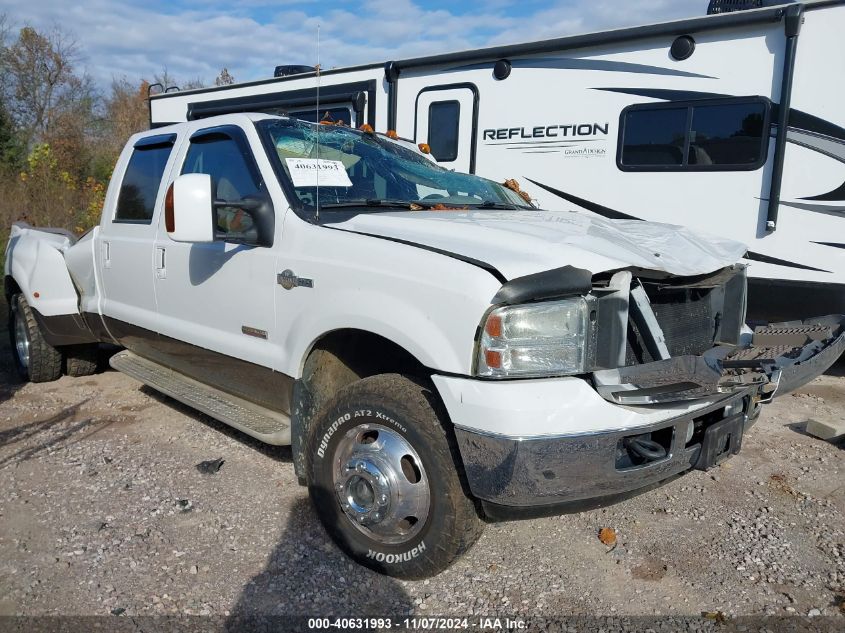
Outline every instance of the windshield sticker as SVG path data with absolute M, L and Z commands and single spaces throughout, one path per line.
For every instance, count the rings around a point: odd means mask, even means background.
M 352 183 L 341 161 L 333 160 L 302 158 L 286 158 L 285 161 L 295 187 L 314 187 L 318 186 L 337 187 L 352 187 Z

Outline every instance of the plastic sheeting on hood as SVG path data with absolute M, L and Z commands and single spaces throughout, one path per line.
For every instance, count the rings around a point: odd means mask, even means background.
M 569 265 L 596 273 L 630 267 L 637 267 L 682 276 L 706 274 L 738 262 L 747 250 L 745 245 L 728 239 L 702 234 L 680 226 L 631 220 L 609 220 L 576 212 L 532 210 L 502 211 L 467 211 L 363 213 L 343 222 L 332 224 L 336 228 L 400 239 L 474 258 L 489 263 L 510 279 Z M 328 213 L 322 220 L 331 223 Z

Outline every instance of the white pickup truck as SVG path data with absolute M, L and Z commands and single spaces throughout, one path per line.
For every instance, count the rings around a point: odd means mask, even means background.
M 13 226 L 4 269 L 13 351 L 22 375 L 35 382 L 94 372 L 97 343 L 116 343 L 126 349 L 111 357 L 111 366 L 258 439 L 292 447 L 295 468 L 330 536 L 355 560 L 383 573 L 415 579 L 439 572 L 474 543 L 486 518 L 498 519 L 522 512 L 551 512 L 614 499 L 668 480 L 693 468 L 708 468 L 739 450 L 744 432 L 775 392 L 786 392 L 824 371 L 845 349 L 842 316 L 749 330 L 744 324 L 746 282 L 742 244 L 700 237 L 683 228 L 536 209 L 510 188 L 478 177 L 444 170 L 410 144 L 373 133 L 260 114 L 233 114 L 156 129 L 131 137 L 116 166 L 100 224 L 82 237 L 18 224 Z

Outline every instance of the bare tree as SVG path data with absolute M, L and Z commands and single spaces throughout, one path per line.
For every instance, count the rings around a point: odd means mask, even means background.
M 155 74 L 153 78 L 152 85 L 159 84 L 162 86 L 161 91 L 174 90 L 187 90 L 207 87 L 205 83 L 201 78 L 191 79 L 183 83 L 178 81 L 176 77 L 169 72 L 165 65 L 160 73 Z
M 190 90 L 195 89 L 204 88 L 208 85 L 200 78 L 199 77 L 186 81 L 181 87 L 182 90 Z
M 172 88 L 179 88 L 176 78 L 169 72 L 165 65 L 160 72 L 155 74 L 151 83 L 152 85 L 159 84 L 161 87 L 161 91 L 165 91 Z

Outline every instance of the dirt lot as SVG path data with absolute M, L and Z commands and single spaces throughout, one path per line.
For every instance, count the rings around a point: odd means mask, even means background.
M 564 516 L 490 525 L 479 543 L 451 569 L 430 581 L 400 582 L 377 575 L 349 562 L 327 539 L 293 473 L 289 450 L 268 448 L 115 372 L 39 385 L 21 385 L 13 376 L 4 333 L 0 381 L 0 615 L 73 614 L 141 616 L 154 614 L 465 615 L 555 616 L 577 614 L 630 615 L 793 614 L 843 617 L 845 582 L 845 449 L 807 436 L 802 429 L 809 418 L 834 419 L 845 412 L 845 366 L 772 405 L 746 437 L 742 453 L 712 473 L 695 472 L 668 485 L 612 507 Z M 603 526 L 617 530 L 617 547 L 606 547 L 596 536 Z M 217 473 L 201 473 L 196 464 L 220 458 L 226 461 Z

